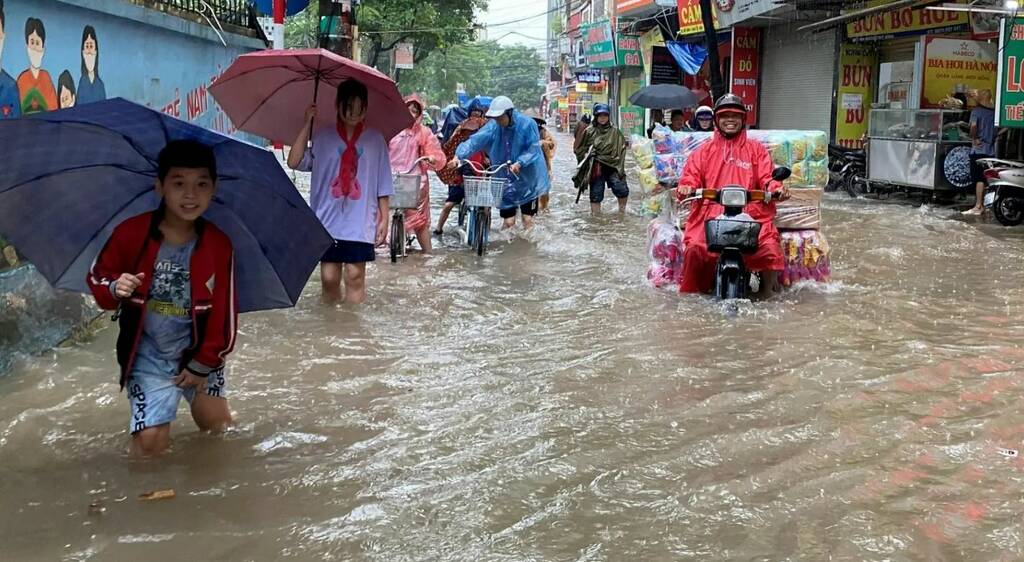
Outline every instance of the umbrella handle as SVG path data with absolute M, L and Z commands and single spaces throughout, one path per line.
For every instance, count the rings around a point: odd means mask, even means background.
M 313 145 L 312 138 L 313 140 L 313 135 L 315 116 L 310 119 L 309 134 L 307 141 L 307 150 L 311 159 L 315 158 L 312 149 Z M 320 67 L 321 61 L 318 57 L 317 67 L 317 71 L 314 82 L 314 87 L 313 104 L 317 104 L 320 78 Z

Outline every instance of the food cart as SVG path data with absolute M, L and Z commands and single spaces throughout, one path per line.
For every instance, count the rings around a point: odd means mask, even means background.
M 966 188 L 970 185 L 969 156 L 971 144 L 965 111 L 934 109 L 873 109 L 870 113 L 868 140 L 868 159 L 867 174 L 869 183 L 936 191 L 948 191 Z

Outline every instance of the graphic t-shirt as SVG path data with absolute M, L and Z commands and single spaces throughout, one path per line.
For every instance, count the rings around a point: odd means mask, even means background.
M 161 245 L 154 268 L 153 277 L 147 301 L 143 330 L 133 371 L 153 375 L 177 376 L 183 352 L 192 344 L 193 331 L 192 322 L 192 305 L 190 281 L 190 262 L 195 246 L 195 240 L 179 246 L 165 242 Z

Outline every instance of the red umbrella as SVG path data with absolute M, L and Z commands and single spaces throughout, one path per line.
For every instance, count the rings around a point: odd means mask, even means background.
M 413 124 L 413 120 L 394 81 L 377 70 L 323 49 L 302 49 L 298 50 L 267 50 L 239 56 L 210 88 L 210 92 L 238 129 L 275 141 L 292 142 L 304 125 L 304 112 L 311 103 L 318 102 L 317 125 L 332 126 L 336 120 L 335 98 L 338 84 L 352 77 L 366 85 L 369 92 L 366 125 L 379 131 L 388 139 Z

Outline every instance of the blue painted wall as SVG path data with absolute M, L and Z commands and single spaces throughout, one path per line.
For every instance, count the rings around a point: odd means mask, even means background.
M 97 74 L 107 97 L 121 97 L 161 110 L 170 115 L 228 134 L 235 132 L 229 121 L 207 92 L 209 85 L 238 55 L 266 47 L 262 40 L 225 31 L 220 37 L 210 25 L 191 21 L 124 0 L 1 0 L 4 14 L 3 38 L 0 45 L 0 118 L 16 116 L 18 109 L 42 109 L 42 105 L 60 105 L 62 94 L 66 103 L 72 102 L 71 89 L 61 86 L 61 82 L 74 85 L 74 104 L 99 97 L 98 81 L 83 82 L 83 32 L 87 26 L 94 28 L 98 46 Z M 39 34 L 34 32 L 26 43 L 25 30 L 30 18 L 41 23 L 45 31 L 39 79 L 30 73 L 30 52 L 39 57 Z M 19 82 L 16 95 L 20 108 L 12 108 L 12 89 L 15 82 Z M 31 92 L 32 82 L 41 82 L 41 96 Z

